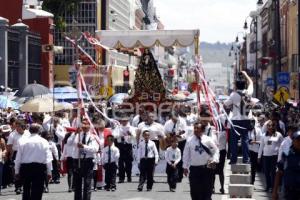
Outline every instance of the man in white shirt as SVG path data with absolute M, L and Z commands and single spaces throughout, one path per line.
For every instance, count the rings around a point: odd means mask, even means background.
M 185 146 L 186 140 L 188 136 L 187 128 L 185 120 L 182 119 L 177 113 L 173 113 L 170 117 L 172 118 L 166 122 L 164 126 L 165 134 L 166 135 L 168 139 L 174 136 L 177 138 L 178 142 L 178 148 L 179 148 L 181 152 L 181 157 Z M 177 166 L 178 172 L 178 182 L 181 182 L 183 177 L 183 171 L 182 162 L 181 159 Z
M 142 133 L 146 130 L 148 130 L 150 135 L 150 140 L 152 140 L 155 144 L 158 151 L 159 151 L 159 139 L 164 138 L 165 138 L 164 129 L 164 127 L 160 124 L 154 121 L 155 117 L 155 114 L 153 113 L 148 113 L 146 121 L 139 124 L 137 131 L 137 140 L 141 139 L 140 138 L 141 133 Z M 137 142 L 139 142 L 138 140 Z
M 153 186 L 153 180 L 154 168 L 157 163 L 159 158 L 158 151 L 154 142 L 150 140 L 150 131 L 146 130 L 141 134 L 143 134 L 144 140 L 139 144 L 137 156 L 137 162 L 139 163 L 140 175 L 138 188 L 138 192 L 143 190 L 143 186 L 146 180 L 147 180 L 147 191 L 151 191 Z
M 189 172 L 190 191 L 192 200 L 207 199 L 211 199 L 213 187 L 214 171 L 213 169 L 219 161 L 219 151 L 214 141 L 209 137 L 205 133 L 205 126 L 200 123 L 198 120 L 194 125 L 194 136 L 186 143 L 183 155 L 183 160 L 184 174 L 187 176 Z
M 112 133 L 116 140 L 116 146 L 120 151 L 120 157 L 118 165 L 119 167 L 119 183 L 124 183 L 125 177 L 125 173 L 126 171 L 127 178 L 127 182 L 131 182 L 132 181 L 131 176 L 132 169 L 133 155 L 133 143 L 135 142 L 136 130 L 136 129 L 129 124 L 128 119 L 124 117 L 125 118 L 119 119 L 120 125 L 115 128 Z
M 238 148 L 238 142 L 240 136 L 241 138 L 243 158 L 243 163 L 249 163 L 249 155 L 248 142 L 249 144 L 248 132 L 250 128 L 250 121 L 248 117 L 248 113 L 246 113 L 250 110 L 246 107 L 250 104 L 250 100 L 253 93 L 253 83 L 251 79 L 244 70 L 238 74 L 237 80 L 235 82 L 235 91 L 232 92 L 228 100 L 223 103 L 227 106 L 232 106 L 232 112 L 231 119 L 233 126 L 231 127 L 230 144 L 231 155 L 230 164 L 236 164 L 237 160 Z M 247 81 L 248 83 L 248 87 L 246 90 Z
M 71 143 L 74 145 L 72 157 L 74 161 L 74 179 L 75 193 L 74 200 L 91 200 L 91 183 L 93 175 L 93 171 L 94 163 L 93 161 L 98 151 L 99 147 L 92 133 L 90 133 L 90 125 L 88 119 L 83 119 L 81 126 L 77 131 L 77 133 L 70 136 L 73 139 L 68 140 L 67 143 Z
M 17 120 L 15 123 L 16 129 L 12 132 L 10 133 L 7 144 L 7 149 L 9 153 L 12 157 L 11 156 L 12 161 L 14 161 L 16 157 L 19 146 L 20 139 L 24 137 L 29 137 L 30 135 L 29 131 L 25 129 L 27 128 L 26 125 L 25 121 L 21 120 Z M 15 190 L 16 194 L 21 194 L 21 190 L 22 184 L 20 181 L 21 180 L 16 180 L 15 183 Z
M 23 195 L 22 199 L 30 199 L 41 200 L 44 188 L 45 175 L 47 171 L 48 178 L 51 178 L 51 173 L 52 155 L 50 150 L 48 141 L 38 135 L 42 131 L 42 127 L 38 124 L 35 123 L 31 125 L 29 130 L 31 134 L 29 137 L 23 138 L 20 141 L 18 151 L 15 162 L 15 169 L 16 179 L 21 179 L 23 183 Z
M 114 142 L 114 137 L 111 135 L 110 134 L 107 138 L 108 145 L 103 149 L 102 156 L 103 162 L 103 166 L 105 170 L 105 183 L 106 183 L 105 187 L 106 191 L 115 191 L 116 189 L 116 182 L 117 164 L 120 157 L 120 152 L 118 148 L 113 144 Z

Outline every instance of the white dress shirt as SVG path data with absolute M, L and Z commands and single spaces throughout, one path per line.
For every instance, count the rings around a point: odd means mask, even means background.
M 138 127 L 138 126 L 140 122 L 140 115 L 136 115 L 132 120 L 131 125 L 134 127 Z
M 148 149 L 147 147 L 148 151 L 147 158 L 155 158 L 155 162 L 157 165 L 159 157 L 158 152 L 158 151 L 154 142 L 150 140 L 148 142 Z M 146 145 L 145 141 L 143 141 L 139 144 L 138 148 L 137 157 L 137 162 L 140 163 L 140 160 L 143 158 L 145 158 L 145 151 L 146 153 L 145 149 Z
M 174 123 L 172 119 L 167 120 L 164 126 L 164 130 L 165 134 L 177 133 L 175 134 L 178 135 L 179 135 L 180 132 L 183 131 L 185 132 L 179 136 L 181 136 L 179 139 L 179 141 L 182 141 L 186 139 L 188 134 L 187 132 L 187 128 L 185 120 L 180 117 L 178 117 L 178 119 L 176 123 Z
M 54 142 L 50 141 L 49 140 L 49 145 L 51 153 L 52 153 L 53 159 L 59 160 L 58 154 L 58 150 L 56 144 Z
M 65 128 L 61 125 L 59 124 L 57 124 L 56 129 L 52 124 L 51 126 L 51 130 L 53 130 L 55 135 L 57 136 L 58 140 L 57 144 L 62 145 L 62 142 L 66 134 Z
M 71 126 L 70 122 L 68 118 L 62 118 L 61 120 L 60 118 L 60 123 L 64 128 L 67 127 L 71 127 Z
M 13 151 L 17 151 L 18 150 L 19 142 L 20 138 L 24 137 L 28 137 L 30 136 L 30 132 L 28 130 L 24 130 L 24 132 L 21 136 L 21 134 L 19 134 L 16 130 L 10 133 L 8 138 L 7 145 L 12 145 L 12 149 Z
M 263 154 L 263 156 L 274 156 L 278 155 L 279 151 L 279 148 L 283 140 L 283 136 L 278 132 L 276 132 L 276 135 L 268 136 L 266 135 L 262 136 L 259 150 L 258 157 L 259 158 L 261 158 Z
M 143 122 L 138 125 L 138 129 L 141 131 L 141 135 L 145 130 L 148 130 L 150 133 L 150 140 L 157 140 L 159 139 L 158 136 L 165 137 L 164 131 L 164 127 L 160 124 L 156 122 L 154 122 L 150 125 L 148 125 L 144 122 Z
M 19 146 L 15 161 L 15 173 L 19 175 L 21 164 L 38 163 L 47 165 L 47 168 L 48 174 L 51 174 L 52 156 L 52 154 L 50 150 L 49 142 L 37 134 L 32 134 L 28 137 L 24 138 L 22 138 L 19 143 Z
M 133 144 L 135 142 L 136 132 L 136 128 L 135 128 L 128 123 L 126 126 L 121 125 L 116 127 L 112 132 L 112 134 L 116 139 L 118 143 L 121 143 L 122 141 L 122 137 L 124 140 L 124 142 L 131 144 Z M 130 132 L 130 135 L 127 133 Z
M 209 123 L 205 128 L 205 133 L 203 133 L 207 136 L 211 137 L 214 142 L 215 142 L 216 146 L 219 146 L 219 141 L 218 134 L 214 126 L 211 126 Z
M 116 162 L 114 163 L 118 164 L 118 161 L 120 156 L 120 152 L 118 148 L 114 145 L 113 145 L 110 147 L 111 151 L 111 161 L 110 161 L 111 163 Z M 102 156 L 103 164 L 107 164 L 109 159 L 109 146 L 107 146 L 103 149 L 102 154 Z
M 165 159 L 167 163 L 171 165 L 173 162 L 176 165 L 180 162 L 181 158 L 181 152 L 179 148 L 178 147 L 174 149 L 175 148 L 169 147 L 168 147 L 165 153 Z
M 195 135 L 189 140 L 188 140 L 185 146 L 183 154 L 183 168 L 188 168 L 191 166 L 200 166 L 207 165 L 209 161 L 213 161 L 217 163 L 219 162 L 219 150 L 216 145 L 212 138 L 205 135 L 201 135 L 201 143 L 207 147 L 213 155 L 209 155 L 199 144 L 199 140 Z
M 72 142 L 73 138 L 70 136 L 67 140 L 67 141 L 64 145 L 63 152 L 61 158 L 61 160 L 64 160 L 69 157 L 72 157 L 75 146 L 74 145 Z
M 284 152 L 287 156 L 288 155 L 287 153 L 289 152 L 290 148 L 292 145 L 292 140 L 290 136 L 288 136 L 284 138 L 282 143 L 281 144 L 279 148 L 278 158 L 278 162 L 282 160 L 282 155 Z
M 227 106 L 231 106 L 233 107 L 232 110 L 231 120 L 244 120 L 248 119 L 248 115 L 246 115 L 246 105 L 244 105 L 243 112 L 242 114 L 241 111 L 241 101 L 242 97 L 241 96 L 238 92 L 235 91 L 231 93 L 229 99 L 223 102 Z M 247 96 L 251 97 L 252 95 L 252 93 L 247 90 L 241 91 L 243 93 Z
M 72 156 L 73 159 L 84 158 L 95 158 L 95 154 L 98 152 L 99 146 L 94 137 L 90 132 L 86 133 L 86 144 L 83 145 L 83 148 L 78 148 L 77 146 L 79 142 L 82 143 L 84 134 L 82 131 L 80 134 L 74 134 L 71 136 L 70 137 L 71 139 L 66 142 L 70 145 L 74 145 Z M 80 154 L 80 158 L 79 156 Z
M 253 131 L 248 131 L 248 135 L 249 139 L 250 140 L 258 142 L 258 143 L 253 144 L 249 143 L 249 150 L 257 153 L 259 152 L 260 145 L 261 139 L 263 135 L 260 127 L 255 126 L 255 129 L 251 130 Z

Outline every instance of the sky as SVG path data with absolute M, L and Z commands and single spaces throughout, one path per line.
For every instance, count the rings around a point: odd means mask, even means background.
M 250 12 L 256 9 L 257 0 L 154 0 L 154 5 L 160 18 L 166 29 L 200 29 L 200 41 L 212 42 L 213 43 L 218 41 L 223 42 L 230 43 L 234 41 L 237 34 L 242 38 L 242 33 L 238 32 L 244 32 L 243 28 L 244 22 Z M 248 18 L 248 22 L 250 22 L 251 18 Z

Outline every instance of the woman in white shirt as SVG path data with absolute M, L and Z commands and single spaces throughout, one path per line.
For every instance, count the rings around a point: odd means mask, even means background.
M 257 163 L 258 158 L 258 154 L 260 146 L 261 139 L 262 137 L 262 133 L 260 125 L 253 120 L 252 122 L 253 124 L 253 129 L 248 132 L 249 138 L 249 151 L 251 166 L 251 184 L 254 185 L 256 173 L 258 166 L 258 161 Z
M 283 140 L 283 137 L 281 133 L 275 131 L 277 126 L 276 122 L 274 121 L 270 121 L 267 125 L 267 131 L 263 137 L 262 137 L 258 155 L 258 162 L 260 163 L 262 155 L 263 155 L 263 164 L 266 180 L 266 191 L 269 191 L 269 189 L 273 188 L 274 181 L 276 172 L 276 168 L 278 153 L 279 148 Z

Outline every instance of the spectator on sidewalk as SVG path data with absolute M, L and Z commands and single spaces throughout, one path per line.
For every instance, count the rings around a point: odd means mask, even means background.
M 260 146 L 258 156 L 258 163 L 262 162 L 261 161 L 262 155 L 263 157 L 263 165 L 266 181 L 266 190 L 267 192 L 273 188 L 276 171 L 276 166 L 278 157 L 279 149 L 280 146 L 283 140 L 283 136 L 278 132 L 276 130 L 277 125 L 276 122 L 270 121 L 267 126 L 267 130 L 266 134 L 262 137 L 260 144 Z
M 296 200 L 300 199 L 300 187 L 299 189 L 300 181 L 299 175 L 300 167 L 300 132 L 298 131 L 294 133 L 293 133 L 291 139 L 292 137 L 292 146 L 289 148 L 284 150 L 282 153 L 281 159 L 278 164 L 274 187 L 272 195 L 272 200 L 278 200 L 278 191 L 282 177 L 283 177 L 285 198 L 287 200 Z
M 263 137 L 262 133 L 261 128 L 259 124 L 253 120 L 252 123 L 253 128 L 250 130 L 249 131 L 249 151 L 251 166 L 251 184 L 254 185 L 256 173 L 258 169 L 258 154 L 260 146 L 262 135 Z M 260 120 L 259 118 L 258 120 Z
M 0 196 L 1 194 L 2 182 L 3 172 L 3 168 L 6 156 L 6 144 L 2 134 L 1 132 L 0 139 Z M 2 131 L 1 129 L 0 131 Z

